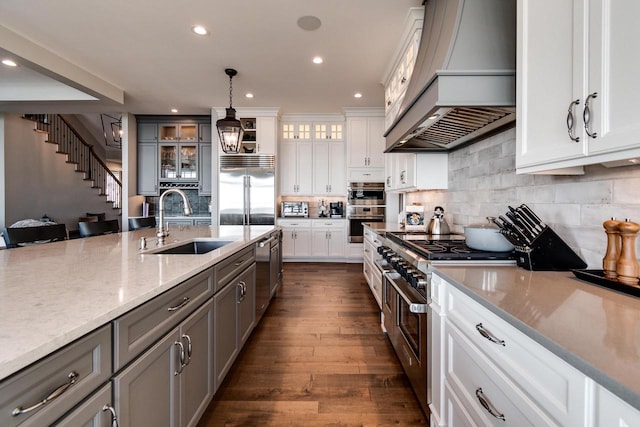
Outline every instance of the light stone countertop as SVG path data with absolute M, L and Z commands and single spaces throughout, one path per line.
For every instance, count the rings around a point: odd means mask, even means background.
M 570 272 L 534 272 L 515 267 L 445 267 L 440 265 L 435 268 L 438 274 L 450 283 L 567 362 L 636 408 L 640 410 L 640 299 L 579 280 Z
M 170 231 L 166 246 L 176 241 L 184 241 L 197 237 L 214 237 L 235 242 L 205 254 L 195 255 L 165 255 L 143 254 L 138 250 L 140 237 L 147 237 L 149 250 L 155 247 L 155 229 L 150 229 L 36 245 L 0 251 L 0 380 L 88 333 L 222 260 L 277 228 L 273 226 L 222 226 L 218 227 L 196 226 L 173 226 Z

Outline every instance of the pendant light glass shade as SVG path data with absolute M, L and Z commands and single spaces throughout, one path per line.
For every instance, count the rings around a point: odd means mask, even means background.
M 216 124 L 221 145 L 222 150 L 226 153 L 239 153 L 243 135 L 243 130 L 240 122 L 235 115 L 235 109 L 231 108 L 226 108 L 226 117 L 217 121 Z
M 238 73 L 233 69 L 225 69 L 225 73 L 229 76 L 230 87 L 229 92 L 230 106 L 226 110 L 226 117 L 217 121 L 216 124 L 222 150 L 226 153 L 232 154 L 236 154 L 240 152 L 241 145 L 243 134 L 243 129 L 240 121 L 235 116 L 236 112 L 232 105 L 232 78 Z

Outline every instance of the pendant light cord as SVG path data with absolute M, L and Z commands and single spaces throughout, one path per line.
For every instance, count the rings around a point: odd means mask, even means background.
M 232 76 L 229 76 L 230 80 L 229 98 L 230 102 L 230 107 L 228 108 L 233 108 L 232 105 Z

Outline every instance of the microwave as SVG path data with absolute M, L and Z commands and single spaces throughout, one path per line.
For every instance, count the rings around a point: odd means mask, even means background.
M 281 217 L 285 218 L 288 217 L 303 217 L 308 218 L 308 202 L 282 202 L 281 207 Z

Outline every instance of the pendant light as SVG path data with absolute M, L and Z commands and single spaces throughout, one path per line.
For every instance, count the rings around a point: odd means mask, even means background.
M 232 106 L 232 79 L 238 72 L 234 69 L 228 68 L 224 71 L 229 77 L 230 87 L 229 92 L 230 106 L 226 110 L 226 117 L 217 121 L 216 124 L 221 145 L 222 150 L 226 153 L 230 153 L 234 154 L 239 153 L 243 135 L 243 131 L 241 123 L 235 116 L 236 111 Z

